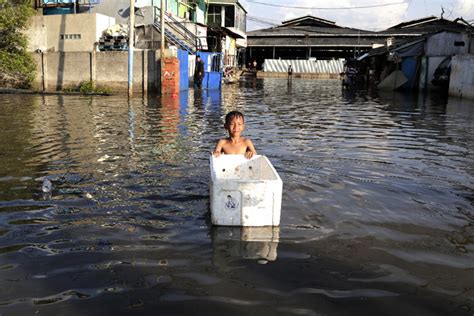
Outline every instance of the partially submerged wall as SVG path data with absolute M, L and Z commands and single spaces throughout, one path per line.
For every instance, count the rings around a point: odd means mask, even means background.
M 44 52 L 34 54 L 37 65 L 37 74 L 33 86 L 35 90 L 44 91 L 55 91 L 78 86 L 81 81 L 94 81 L 96 85 L 109 87 L 114 91 L 128 91 L 128 52 L 116 51 L 107 51 L 105 52 Z M 133 83 L 134 92 L 157 92 L 160 84 L 160 55 L 159 51 L 149 50 L 143 50 L 134 52 Z
M 452 57 L 451 70 L 450 77 L 449 90 L 449 94 L 455 96 L 459 97 L 464 98 L 474 99 L 474 55 L 457 55 Z

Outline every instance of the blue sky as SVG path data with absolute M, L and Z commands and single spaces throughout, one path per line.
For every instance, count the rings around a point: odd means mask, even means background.
M 474 24 L 474 0 L 332 0 L 238 0 L 248 10 L 248 18 L 247 31 L 271 27 L 271 24 L 277 25 L 286 20 L 307 15 L 308 14 L 335 22 L 340 26 L 357 28 L 376 31 L 385 29 L 404 21 L 412 20 L 433 15 L 439 17 L 444 9 L 444 18 L 452 20 L 460 16 Z M 353 8 L 355 7 L 371 7 L 369 8 Z M 265 5 L 260 3 L 270 4 Z

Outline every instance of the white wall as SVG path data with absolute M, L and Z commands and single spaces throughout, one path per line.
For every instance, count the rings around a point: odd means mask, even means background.
M 100 14 L 96 14 L 96 40 L 98 41 L 102 35 L 103 31 L 110 27 L 110 26 L 115 25 L 115 18 Z
M 459 55 L 453 56 L 451 69 L 449 89 L 449 94 L 455 96 L 465 98 L 474 99 L 474 55 Z
M 38 16 L 32 16 L 29 28 L 26 32 L 29 38 L 29 51 L 34 51 L 39 50 L 43 51 L 68 52 L 89 52 L 95 49 L 94 45 L 98 40 L 102 31 L 116 22 L 113 18 L 93 13 L 84 13 L 80 14 L 54 15 Z
M 426 55 L 430 57 L 435 56 L 449 56 L 459 54 L 464 54 L 468 52 L 469 44 L 469 39 L 467 34 L 448 32 L 442 32 L 428 37 L 426 44 Z M 460 42 L 464 42 L 465 46 L 455 46 L 456 41 Z

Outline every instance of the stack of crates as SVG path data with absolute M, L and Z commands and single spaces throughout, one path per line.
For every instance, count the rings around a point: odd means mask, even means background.
M 116 36 L 104 35 L 99 40 L 99 50 L 102 51 L 124 51 L 128 50 L 128 36 L 120 35 Z

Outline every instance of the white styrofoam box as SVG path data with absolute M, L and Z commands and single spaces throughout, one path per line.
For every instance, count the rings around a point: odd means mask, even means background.
M 278 226 L 280 222 L 282 191 L 282 181 L 278 174 L 266 156 L 256 155 L 249 160 L 242 155 L 221 155 L 218 157 L 210 156 L 210 163 L 211 177 L 210 194 L 211 220 L 214 225 L 233 226 Z

